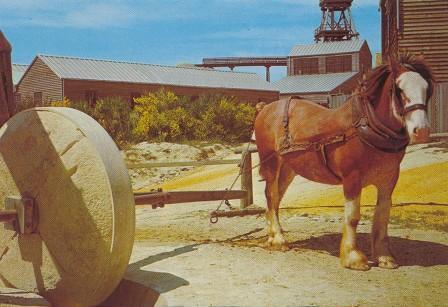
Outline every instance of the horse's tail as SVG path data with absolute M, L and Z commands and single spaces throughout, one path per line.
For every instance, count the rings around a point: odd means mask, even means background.
M 261 102 L 263 101 L 259 102 L 255 105 L 256 113 L 256 117 L 261 111 L 267 104 L 266 102 Z M 255 143 L 256 140 L 255 135 L 255 130 L 253 130 L 252 133 L 250 140 L 250 142 Z

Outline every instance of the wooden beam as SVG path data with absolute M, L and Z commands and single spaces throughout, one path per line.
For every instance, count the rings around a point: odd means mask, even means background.
M 222 190 L 218 191 L 175 191 L 167 192 L 145 193 L 138 193 L 134 194 L 135 201 L 136 205 L 156 205 L 156 207 L 161 205 L 168 204 L 185 203 L 194 202 L 213 201 L 224 200 L 241 199 L 247 197 L 247 191 L 241 190 Z
M 247 146 L 244 146 L 244 148 L 239 148 L 234 151 L 235 154 L 241 154 L 247 151 L 250 153 L 253 153 L 258 152 L 258 149 L 256 144 L 251 144 L 247 149 Z
M 243 154 L 241 170 L 241 190 L 243 190 L 247 191 L 246 197 L 241 199 L 240 204 L 241 209 L 243 209 L 253 204 L 253 193 L 252 170 L 252 162 L 251 153 L 247 151 L 243 153 Z
M 139 163 L 131 163 L 127 164 L 127 168 L 129 169 L 150 168 L 173 167 L 201 166 L 212 165 L 241 164 L 241 159 L 230 159 L 228 160 L 215 160 L 195 161 L 191 161 L 169 162 L 161 162 Z

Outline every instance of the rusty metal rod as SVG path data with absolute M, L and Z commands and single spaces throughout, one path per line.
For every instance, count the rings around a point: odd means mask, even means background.
M 266 214 L 266 209 L 258 208 L 255 209 L 245 209 L 230 211 L 217 211 L 211 212 L 210 216 L 213 217 L 242 217 L 252 215 Z
M 229 200 L 247 198 L 247 191 L 243 190 L 224 190 L 222 191 L 181 191 L 167 192 L 145 193 L 138 193 L 134 195 L 136 205 L 172 204 L 181 203 L 208 201 Z

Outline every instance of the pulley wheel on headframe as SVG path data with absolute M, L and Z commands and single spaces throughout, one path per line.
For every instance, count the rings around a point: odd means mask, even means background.
M 34 219 L 35 227 L 31 234 L 19 234 L 11 223 L 0 224 L 0 285 L 38 292 L 56 306 L 90 306 L 98 304 L 109 296 L 121 279 L 128 264 L 133 244 L 135 221 L 134 199 L 126 167 L 114 142 L 98 123 L 83 113 L 69 108 L 38 108 L 21 112 L 9 120 L 0 130 L 0 209 L 4 209 L 4 199 L 12 197 L 24 197 L 33 199 L 35 204 Z

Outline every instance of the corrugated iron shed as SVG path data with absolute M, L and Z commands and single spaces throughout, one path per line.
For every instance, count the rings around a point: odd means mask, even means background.
M 17 85 L 26 71 L 28 67 L 28 65 L 20 64 L 12 64 L 13 83 L 15 87 L 16 84 Z
M 358 72 L 348 72 L 344 73 L 323 74 L 315 75 L 299 75 L 289 76 L 282 79 L 278 81 L 273 84 L 280 92 L 280 94 L 319 93 L 329 93 L 335 89 L 342 84 L 358 74 Z
M 166 66 L 138 63 L 68 57 L 43 55 L 37 55 L 60 79 L 86 80 L 154 84 L 199 87 L 237 89 L 246 89 L 268 91 L 277 91 L 272 85 L 256 74 L 215 70 L 202 68 Z
M 294 46 L 289 55 L 290 57 L 301 56 L 315 56 L 320 55 L 341 54 L 348 53 L 359 52 L 366 41 L 361 39 L 355 39 L 347 41 L 325 42 L 320 42 L 308 45 L 298 45 Z

